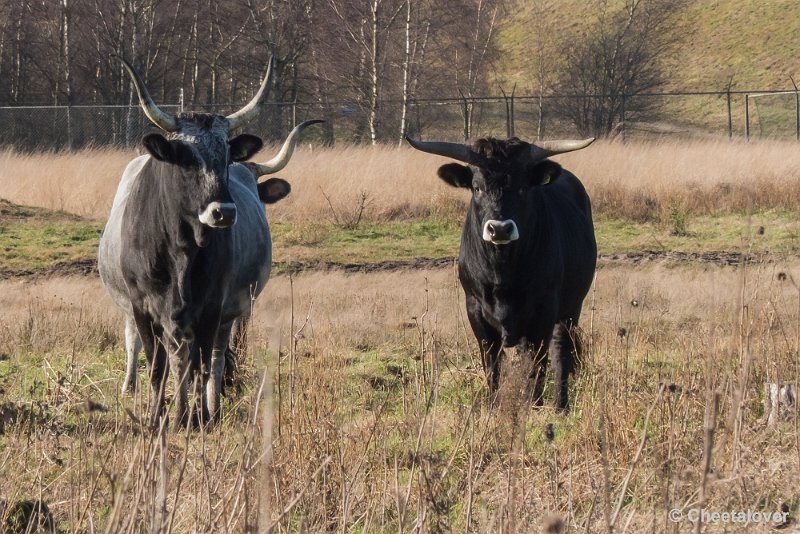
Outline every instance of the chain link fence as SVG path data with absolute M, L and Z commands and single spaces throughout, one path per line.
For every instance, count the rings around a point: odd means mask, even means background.
M 609 136 L 629 139 L 727 137 L 800 139 L 800 93 L 793 91 L 738 91 L 734 92 L 666 93 L 626 97 Z M 515 136 L 529 140 L 540 138 L 571 138 L 583 136 L 564 111 L 575 104 L 575 99 L 603 97 L 591 96 L 503 96 L 409 101 L 405 131 L 414 138 L 458 141 L 485 136 L 506 137 Z M 132 147 L 153 128 L 138 105 L 130 106 L 100 106 L 0 107 L 0 146 L 20 151 L 75 150 L 91 147 Z M 303 103 L 271 103 L 246 130 L 268 141 L 282 141 L 295 124 L 311 118 L 322 118 L 327 121 L 322 127 L 309 130 L 305 135 L 306 140 L 332 145 L 370 142 L 371 137 L 367 110 L 358 104 L 346 103 L 313 104 Z M 401 143 L 402 102 L 397 101 L 380 102 L 378 116 L 382 118 L 375 126 L 379 142 Z M 211 106 L 197 110 L 228 115 L 238 106 Z M 179 113 L 179 105 L 161 105 L 167 113 Z

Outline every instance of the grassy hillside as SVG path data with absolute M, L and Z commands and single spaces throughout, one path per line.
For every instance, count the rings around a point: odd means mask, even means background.
M 689 0 L 683 12 L 676 14 L 676 30 L 679 43 L 669 71 L 667 89 L 694 91 L 722 90 L 730 75 L 734 75 L 734 89 L 788 89 L 792 87 L 789 75 L 800 78 L 800 56 L 797 37 L 800 33 L 800 3 L 793 0 L 739 0 Z M 575 0 L 521 0 L 506 13 L 500 27 L 499 38 L 506 58 L 502 63 L 500 81 L 509 85 L 515 83 L 523 90 L 537 87 L 535 74 L 536 56 L 534 52 L 537 42 L 545 47 L 548 64 L 558 66 L 557 49 L 588 28 L 596 19 L 600 2 Z M 538 29 L 543 29 L 544 35 L 538 36 Z
M 722 91 L 732 76 L 734 90 L 780 90 L 792 88 L 790 76 L 800 80 L 800 56 L 796 37 L 800 34 L 800 3 L 790 0 L 744 0 L 735 2 L 728 0 L 687 0 L 686 8 L 676 13 L 672 23 L 678 44 L 672 57 L 666 58 L 666 91 Z M 539 63 L 545 64 L 545 87 L 556 79 L 562 66 L 561 51 L 590 28 L 597 19 L 602 1 L 556 0 L 519 1 L 506 14 L 497 34 L 504 54 L 498 69 L 497 84 L 506 88 L 517 85 L 517 94 L 537 94 L 540 88 Z M 725 98 L 697 96 L 664 99 L 663 119 L 666 123 L 696 127 L 718 134 L 727 134 L 727 111 Z M 751 110 L 753 135 L 791 138 L 794 134 L 794 96 L 784 95 L 757 100 Z M 744 99 L 736 96 L 732 103 L 734 132 L 740 135 L 744 133 Z

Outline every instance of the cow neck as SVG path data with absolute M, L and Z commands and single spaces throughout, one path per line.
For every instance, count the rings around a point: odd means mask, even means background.
M 137 249 L 155 261 L 167 261 L 171 264 L 178 264 L 186 269 L 199 251 L 196 234 L 202 227 L 199 221 L 189 221 L 182 212 L 178 199 L 182 193 L 177 186 L 180 182 L 174 174 L 178 171 L 171 165 L 151 159 L 141 173 L 137 189 L 131 193 L 136 197 L 127 203 L 129 207 L 137 206 L 137 212 L 129 217 L 128 229 L 135 234 L 134 240 Z

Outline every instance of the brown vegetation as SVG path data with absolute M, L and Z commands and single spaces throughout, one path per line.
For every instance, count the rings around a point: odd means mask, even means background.
M 137 423 L 147 404 L 146 394 L 118 399 L 123 363 L 119 317 L 97 281 L 85 278 L 3 283 L 0 311 L 4 424 L 0 470 L 5 502 L 41 497 L 61 527 L 68 531 L 94 526 L 124 533 L 169 523 L 175 531 L 253 531 L 277 521 L 283 529 L 384 531 L 388 530 L 529 531 L 557 516 L 572 529 L 668 530 L 667 510 L 700 506 L 696 491 L 705 483 L 707 509 L 779 511 L 784 506 L 797 517 L 800 450 L 796 419 L 768 429 L 763 423 L 762 383 L 799 379 L 796 361 L 800 265 L 757 265 L 741 268 L 606 267 L 600 270 L 582 321 L 589 351 L 574 386 L 574 411 L 566 417 L 524 406 L 512 386 L 505 386 L 500 408 L 488 409 L 476 350 L 463 313 L 463 298 L 452 269 L 352 275 L 330 272 L 276 278 L 255 308 L 250 338 L 252 388 L 226 403 L 222 428 L 212 434 L 150 436 Z M 703 477 L 704 412 L 712 390 L 722 395 L 709 476 Z
M 744 213 L 766 209 L 800 210 L 800 156 L 795 143 L 774 141 L 753 143 L 697 140 L 624 143 L 599 141 L 587 149 L 554 158 L 582 179 L 590 193 L 596 215 L 636 220 L 658 220 L 677 208 L 689 214 L 717 214 Z M 403 220 L 438 215 L 460 220 L 468 194 L 446 186 L 436 176 L 436 169 L 447 160 L 407 148 L 354 146 L 332 149 L 307 146 L 298 148 L 298 154 L 281 175 L 292 183 L 293 193 L 268 211 L 272 220 L 306 222 L 332 221 L 335 213 L 357 213 L 360 204 L 366 197 L 365 220 Z M 132 152 L 100 149 L 73 153 L 20 154 L 12 151 L 0 152 L 0 196 L 12 202 L 62 210 L 102 220 L 107 216 L 116 186 Z M 276 148 L 266 148 L 256 160 L 269 159 Z
M 465 318 L 463 296 L 452 267 L 352 274 L 331 271 L 275 277 L 254 309 L 249 338 L 248 388 L 225 401 L 222 425 L 211 434 L 150 434 L 139 425 L 148 403 L 146 391 L 128 399 L 119 397 L 124 358 L 120 316 L 94 277 L 58 278 L 0 282 L 0 514 L 25 508 L 17 503 L 44 503 L 61 531 L 253 532 L 273 526 L 279 531 L 531 531 L 539 528 L 628 532 L 672 530 L 667 511 L 703 507 L 713 511 L 787 511 L 795 525 L 800 505 L 800 435 L 797 417 L 769 428 L 764 423 L 763 383 L 800 381 L 797 355 L 800 350 L 800 265 L 793 259 L 755 260 L 740 266 L 602 263 L 581 319 L 588 353 L 571 391 L 574 409 L 567 417 L 525 406 L 513 384 L 519 365 L 509 365 L 500 407 L 489 409 L 476 347 Z M 657 217 L 675 205 L 691 213 L 740 213 L 772 207 L 800 209 L 795 145 L 699 142 L 626 145 L 605 142 L 558 159 L 586 182 L 599 215 L 640 220 Z M 467 194 L 446 188 L 434 175 L 441 159 L 399 148 L 355 148 L 340 150 L 303 149 L 282 175 L 293 183 L 293 195 L 270 209 L 270 218 L 301 223 L 330 218 L 330 205 L 351 209 L 364 191 L 372 201 L 363 216 L 376 219 L 412 219 L 439 213 L 460 219 Z M 128 153 L 97 151 L 90 154 L 22 156 L 4 153 L 0 195 L 16 202 L 63 209 L 103 219 Z M 769 526 L 716 524 L 707 531 L 768 531 Z

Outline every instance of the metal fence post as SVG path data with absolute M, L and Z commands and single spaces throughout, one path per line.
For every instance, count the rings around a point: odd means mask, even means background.
M 749 94 L 745 94 L 745 138 L 748 142 L 750 138 L 750 122 L 749 99 Z
M 728 125 L 728 135 L 729 139 L 732 139 L 732 120 L 731 97 L 731 92 L 729 87 L 726 92 L 727 98 L 727 103 Z
M 67 135 L 67 149 L 72 151 L 73 145 L 72 123 L 71 118 L 71 106 L 67 104 L 66 109 Z
M 462 96 L 463 102 L 462 108 L 464 121 L 463 128 L 463 133 L 465 142 L 470 139 L 471 133 L 471 121 L 470 112 L 471 114 L 470 106 L 468 102 L 466 97 Z
M 500 90 L 503 96 L 506 110 L 506 115 L 507 137 L 510 138 L 515 136 L 515 127 L 514 104 L 514 98 L 516 87 L 516 83 L 512 89 L 512 92 L 510 98 L 501 87 Z
M 794 79 L 791 75 L 790 79 L 794 87 L 795 93 L 795 118 L 796 136 L 796 140 L 800 140 L 800 92 L 796 83 Z

